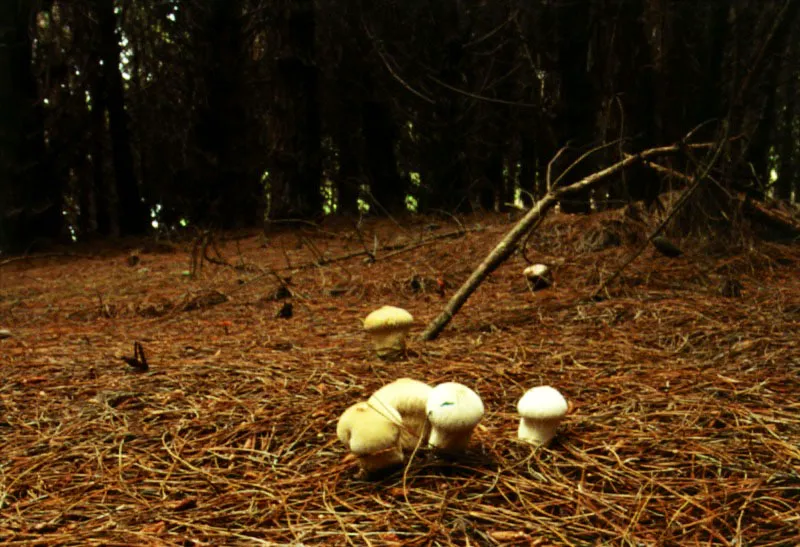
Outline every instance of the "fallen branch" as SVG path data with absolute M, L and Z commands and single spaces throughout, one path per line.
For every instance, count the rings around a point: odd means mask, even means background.
M 651 162 L 645 162 L 646 165 L 656 170 L 667 171 L 674 175 L 678 175 L 691 184 L 684 191 L 665 218 L 649 235 L 644 243 L 629 257 L 619 266 L 615 272 L 604 281 L 601 284 L 591 295 L 591 299 L 596 300 L 600 293 L 605 290 L 608 286 L 620 276 L 623 270 L 635 260 L 645 249 L 663 230 L 672 219 L 686 204 L 702 182 L 708 178 L 711 170 L 718 159 L 720 155 L 725 141 L 721 140 L 711 159 L 704 168 L 702 166 L 702 172 L 694 178 Z
M 275 271 L 282 271 L 289 270 L 296 271 L 328 265 L 334 263 L 348 260 L 362 256 L 368 257 L 375 261 L 392 257 L 402 253 L 407 252 L 443 239 L 459 237 L 469 233 L 482 231 L 482 228 L 474 228 L 472 229 L 461 229 L 425 238 L 420 241 L 409 244 L 389 244 L 378 247 L 374 250 L 367 250 L 357 251 L 330 258 L 321 257 L 319 260 L 295 266 L 286 266 Z M 382 256 L 377 255 L 377 251 L 392 251 Z
M 552 189 L 530 209 L 506 235 L 475 270 L 448 302 L 444 309 L 428 326 L 420 336 L 422 340 L 431 340 L 436 338 L 487 276 L 492 272 L 513 253 L 524 236 L 548 211 L 560 201 L 569 196 L 595 187 L 612 175 L 643 160 L 659 156 L 677 153 L 687 146 L 694 149 L 711 148 L 714 143 L 690 144 L 680 144 L 649 149 L 634 156 L 630 156 L 569 186 Z

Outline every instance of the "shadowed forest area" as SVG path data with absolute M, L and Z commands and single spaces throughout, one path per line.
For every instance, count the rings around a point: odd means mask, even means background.
M 800 111 L 800 0 L 596 0 L 478 1 L 310 0 L 0 0 L 0 543 L 4 545 L 79 546 L 133 545 L 660 546 L 793 547 L 800 544 Z M 476 391 L 486 409 L 465 450 L 443 457 L 422 438 L 400 467 L 369 478 L 337 435 L 337 421 L 346 409 L 402 376 L 434 385 L 457 381 Z M 518 400 L 530 387 L 552 385 L 568 400 L 567 413 L 550 445 L 536 446 L 518 438 Z M 400 306 L 414 317 L 405 350 L 390 357 L 375 355 L 362 320 L 382 305 Z M 537 286 L 522 274 L 531 265 L 547 267 L 547 283 Z
M 800 46 L 791 37 L 800 33 L 800 6 L 792 0 L 693 3 L 645 0 L 446 2 L 295 0 L 171 0 L 162 2 L 21 0 L 3 3 L 0 19 L 0 251 L 17 252 L 61 238 L 84 240 L 146 233 L 190 227 L 221 229 L 261 226 L 265 218 L 318 220 L 323 214 L 495 211 L 528 206 L 547 191 L 547 169 L 564 186 L 642 149 L 674 144 L 689 135 L 692 142 L 726 142 L 712 173 L 717 182 L 704 187 L 698 200 L 706 204 L 697 223 L 710 218 L 733 220 L 739 197 L 795 203 L 798 199 Z M 684 186 L 684 182 L 639 164 L 619 174 L 601 188 L 580 193 L 561 203 L 562 210 L 575 213 L 618 207 L 635 200 L 651 206 L 660 192 Z M 702 159 L 680 154 L 667 160 L 667 166 L 690 176 Z M 566 173 L 566 167 L 595 147 L 602 147 Z

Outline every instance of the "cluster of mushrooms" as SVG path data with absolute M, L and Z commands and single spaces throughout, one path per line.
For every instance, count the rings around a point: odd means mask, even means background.
M 484 405 L 479 395 L 467 386 L 456 382 L 445 382 L 433 387 L 421 381 L 409 378 L 401 378 L 380 388 L 366 401 L 357 402 L 345 410 L 337 423 L 337 437 L 357 459 L 363 472 L 371 474 L 403 464 L 411 453 L 426 445 L 439 454 L 456 455 L 466 449 L 474 430 L 484 416 Z M 527 391 L 518 402 L 517 409 L 520 416 L 518 439 L 540 446 L 548 444 L 568 410 L 568 403 L 557 390 L 549 386 L 539 386 Z M 370 336 L 376 353 L 383 358 L 405 351 L 405 339 L 413 321 L 411 314 L 399 308 L 385 306 L 369 314 L 364 323 L 364 328 Z

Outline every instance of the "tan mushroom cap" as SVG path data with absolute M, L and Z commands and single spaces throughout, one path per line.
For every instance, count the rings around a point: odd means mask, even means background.
M 407 328 L 413 323 L 414 318 L 409 312 L 401 308 L 386 305 L 370 313 L 364 320 L 364 330 L 369 332 Z
M 401 378 L 378 389 L 369 399 L 370 405 L 379 410 L 385 407 L 389 407 L 397 411 L 402 419 L 401 444 L 404 450 L 413 450 L 422 438 L 424 442 L 427 432 L 427 420 L 426 405 L 429 395 L 433 388 L 424 382 L 409 378 Z
M 337 438 L 349 448 L 354 455 L 369 455 L 398 445 L 400 431 L 398 425 L 402 420 L 398 412 L 391 408 L 374 409 L 368 402 L 359 402 L 349 407 L 341 416 L 337 424 Z

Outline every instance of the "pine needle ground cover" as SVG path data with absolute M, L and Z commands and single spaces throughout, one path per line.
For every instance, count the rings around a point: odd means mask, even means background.
M 0 342 L 0 541 L 7 545 L 658 545 L 795 546 L 800 538 L 800 247 L 756 242 L 713 253 L 701 242 L 685 245 L 683 256 L 669 259 L 648 248 L 598 302 L 587 297 L 633 249 L 637 229 L 597 246 L 598 229 L 623 225 L 615 218 L 552 215 L 526 245 L 527 257 L 553 266 L 554 286 L 531 294 L 521 273 L 528 263 L 517 253 L 489 277 L 434 342 L 410 340 L 406 357 L 387 363 L 372 355 L 360 320 L 385 303 L 408 309 L 417 319 L 411 335 L 418 334 L 510 226 L 506 216 L 368 221 L 358 227 L 338 221 L 261 235 L 221 235 L 191 262 L 191 243 L 149 248 L 147 242 L 132 242 L 124 249 L 88 249 L 3 262 L 0 266 L 0 325 L 12 334 Z M 335 439 L 336 421 L 344 409 L 400 376 L 429 382 L 460 381 L 480 393 L 487 410 L 466 454 L 449 462 L 420 449 L 404 469 L 374 481 L 358 478 L 356 462 Z M 569 412 L 551 446 L 536 450 L 516 439 L 516 402 L 525 390 L 544 383 L 558 388 L 570 402 Z M 137 341 L 147 360 L 147 370 L 129 366 Z M 741 290 L 722 290 L 732 279 Z

